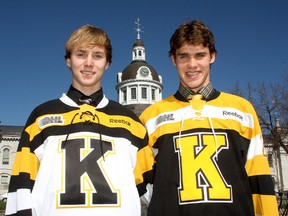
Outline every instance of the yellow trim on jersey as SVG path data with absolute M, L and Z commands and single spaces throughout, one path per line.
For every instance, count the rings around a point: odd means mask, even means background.
M 152 170 L 152 166 L 154 162 L 154 155 L 150 147 L 148 146 L 146 146 L 138 151 L 137 154 L 137 161 L 136 166 L 134 170 L 134 177 L 135 175 L 136 185 L 137 185 L 143 182 L 143 173 L 148 172 L 146 171 Z
M 25 147 L 23 147 L 20 152 L 17 152 L 16 155 L 14 163 L 14 166 L 12 171 L 12 175 L 16 176 L 20 173 L 22 172 L 30 174 L 30 179 L 35 180 L 39 167 L 40 163 L 38 159 L 35 154 L 31 153 L 29 148 Z M 25 161 L 25 163 L 22 162 Z
M 276 197 L 271 195 L 264 195 L 254 194 L 252 195 L 254 206 L 255 215 L 270 216 L 278 216 L 278 213 L 277 208 L 278 210 L 277 204 Z M 265 214 L 261 214 L 264 212 L 265 212 Z
M 248 176 L 265 175 L 270 175 L 270 170 L 268 165 L 267 167 L 267 160 L 265 156 L 261 155 L 257 155 L 252 158 L 254 159 L 247 160 L 246 165 L 246 169 Z M 253 165 L 256 164 L 257 164 L 257 166 Z

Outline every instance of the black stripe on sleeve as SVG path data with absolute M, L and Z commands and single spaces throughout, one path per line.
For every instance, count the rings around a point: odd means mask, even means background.
M 256 176 L 250 176 L 249 179 L 252 194 L 270 195 L 275 195 L 275 190 L 274 192 L 272 177 L 269 175 L 260 175 Z
M 14 192 L 18 190 L 16 189 L 28 189 L 32 190 L 32 189 L 34 185 L 35 181 L 30 179 L 30 175 L 27 173 L 21 173 L 17 176 L 11 176 L 9 187 L 9 192 Z

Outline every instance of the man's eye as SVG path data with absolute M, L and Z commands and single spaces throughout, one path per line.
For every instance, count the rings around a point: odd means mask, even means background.
M 204 53 L 200 53 L 196 55 L 195 58 L 197 59 L 201 59 L 205 57 L 207 55 Z
M 181 54 L 177 56 L 179 57 L 177 58 L 182 59 L 186 59 L 190 56 L 186 54 Z
M 92 59 L 99 60 L 101 59 L 105 57 L 104 56 L 103 54 L 95 54 L 92 56 L 94 58 Z
M 93 56 L 95 59 L 99 59 L 103 58 L 103 55 L 97 54 Z
M 85 58 L 86 55 L 83 53 L 76 53 L 76 56 L 79 58 Z

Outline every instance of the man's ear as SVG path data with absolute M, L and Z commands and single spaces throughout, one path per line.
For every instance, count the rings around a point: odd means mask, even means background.
M 210 64 L 213 64 L 215 62 L 216 58 L 216 53 L 215 52 L 211 54 Z
M 173 65 L 176 67 L 175 56 L 174 55 L 170 55 L 172 56 L 170 57 Z
M 109 68 L 110 64 L 107 62 L 105 66 L 105 70 L 107 70 Z
M 70 58 L 67 58 L 66 60 L 66 64 L 68 68 L 71 68 L 71 62 Z

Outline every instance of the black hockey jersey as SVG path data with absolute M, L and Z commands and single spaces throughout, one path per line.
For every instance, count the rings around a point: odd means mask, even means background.
M 148 216 L 228 216 L 277 215 L 277 205 L 269 167 L 264 151 L 262 135 L 256 114 L 251 104 L 244 99 L 230 94 L 214 91 L 212 99 L 208 101 L 201 100 L 189 102 L 178 93 L 152 105 L 143 112 L 140 118 L 147 128 L 149 136 L 149 144 L 157 153 L 156 158 L 156 169 L 152 197 L 148 211 Z

